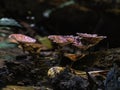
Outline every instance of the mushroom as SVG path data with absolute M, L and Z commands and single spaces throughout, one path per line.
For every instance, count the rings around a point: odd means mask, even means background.
M 105 38 L 107 37 L 105 36 L 98 36 L 97 34 L 93 34 L 81 33 L 77 33 L 78 36 L 82 37 L 82 39 L 90 43 L 90 44 L 94 44 L 95 45 Z
M 36 41 L 37 40 L 30 37 L 22 34 L 12 34 L 8 37 L 11 39 L 10 42 L 15 43 L 17 43 L 19 48 L 21 48 L 25 54 L 26 51 L 27 52 L 31 55 L 33 56 L 34 54 L 37 58 L 39 55 L 41 50 L 48 50 L 48 48 L 43 45 L 39 43 L 35 43 Z
M 83 57 L 87 55 L 85 53 L 75 54 L 68 53 L 64 53 L 64 56 L 68 58 L 72 61 L 74 62 L 78 60 L 79 59 L 83 58 Z
M 71 43 L 71 41 L 73 41 L 71 37 L 64 36 L 60 35 L 49 35 L 48 37 L 52 42 L 56 43 L 61 46 L 63 46 L 67 45 Z
M 36 39 L 34 39 L 28 36 L 21 34 L 11 34 L 11 36 L 10 34 L 8 38 L 10 39 L 10 42 L 14 42 L 14 43 L 18 42 L 22 42 L 35 43 L 36 41 Z

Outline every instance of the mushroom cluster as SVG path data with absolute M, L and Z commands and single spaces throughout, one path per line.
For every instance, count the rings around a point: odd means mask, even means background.
M 87 53 L 84 51 L 86 51 L 90 48 L 94 46 L 99 43 L 99 42 L 105 38 L 107 37 L 105 36 L 99 36 L 96 34 L 79 33 L 78 33 L 75 34 L 77 34 L 76 36 L 70 35 L 64 36 L 66 35 L 51 35 L 47 37 L 52 41 L 52 42 L 56 44 L 62 48 L 64 48 L 63 52 L 65 57 L 68 57 L 70 60 L 75 61 L 79 59 L 84 57 Z M 66 48 L 69 48 L 69 50 L 66 50 Z M 72 51 L 72 52 L 70 51 L 71 49 Z

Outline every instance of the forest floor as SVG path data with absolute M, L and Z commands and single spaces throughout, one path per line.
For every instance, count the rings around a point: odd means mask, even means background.
M 47 59 L 42 57 L 40 60 L 42 60 L 37 64 L 35 64 L 34 60 L 29 56 L 25 55 L 21 49 L 15 48 L 10 48 L 8 49 L 0 49 L 0 84 L 1 90 L 53 90 L 53 86 L 54 88 L 58 87 L 62 87 L 63 86 L 58 86 L 54 83 L 56 82 L 54 79 L 50 82 L 48 77 L 47 74 L 48 71 L 51 67 L 56 66 L 54 62 L 49 59 L 51 58 L 47 58 Z M 73 68 L 77 69 L 75 70 L 83 71 L 87 69 L 90 71 L 99 70 L 110 70 L 113 66 L 114 61 L 116 60 L 120 60 L 120 48 L 113 48 L 115 49 L 110 49 L 106 50 L 98 51 L 94 53 L 92 53 L 85 58 L 84 58 L 80 61 L 76 61 L 78 62 L 74 63 Z M 76 89 L 70 89 L 73 90 L 80 90 L 75 88 L 77 87 L 72 87 Z M 66 79 L 69 75 L 68 76 L 64 76 Z M 69 87 L 71 84 L 68 84 L 68 88 Z M 86 90 L 84 86 L 83 89 L 84 90 Z M 61 80 L 56 81 L 58 82 L 59 81 Z M 63 90 L 65 90 L 64 87 Z M 63 59 L 65 59 L 64 57 Z M 65 73 L 64 75 L 66 75 Z M 107 77 L 106 75 L 105 77 Z M 62 80 L 61 81 L 62 83 Z M 53 85 L 54 84 L 56 85 Z

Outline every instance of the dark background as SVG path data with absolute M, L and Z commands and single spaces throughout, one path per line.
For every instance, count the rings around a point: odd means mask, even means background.
M 91 33 L 96 33 L 100 35 L 104 35 L 107 36 L 107 39 L 103 40 L 104 41 L 100 43 L 101 46 L 106 47 L 114 48 L 115 47 L 119 47 L 120 45 L 120 39 L 119 41 L 120 35 L 119 31 L 120 29 L 120 19 L 119 4 L 120 2 L 117 0 L 102 0 L 104 1 L 98 0 L 75 0 L 76 3 L 71 5 L 65 6 L 61 8 L 56 8 L 60 5 L 71 0 L 0 0 L 0 17 L 8 17 L 13 18 L 17 20 L 23 20 L 29 23 L 29 20 L 26 19 L 27 16 L 34 16 L 35 18 L 35 20 L 33 21 L 36 25 L 37 30 L 41 31 L 38 33 L 42 32 L 42 29 L 46 31 L 48 33 L 44 35 L 53 34 L 75 34 L 76 32 Z M 44 17 L 43 14 L 46 10 L 50 10 L 54 8 L 55 9 L 50 15 L 49 17 Z

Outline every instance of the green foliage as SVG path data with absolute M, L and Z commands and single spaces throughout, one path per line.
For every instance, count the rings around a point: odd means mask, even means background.
M 0 48 L 12 48 L 17 47 L 17 44 L 13 43 L 10 43 L 6 41 L 2 42 L 0 42 Z
M 49 41 L 48 37 L 44 37 L 36 36 L 36 37 L 41 44 L 49 49 L 53 48 L 52 47 L 52 44 L 50 40 Z
M 0 21 L 0 25 L 3 26 L 11 26 L 22 27 L 16 20 L 7 18 L 1 18 Z

